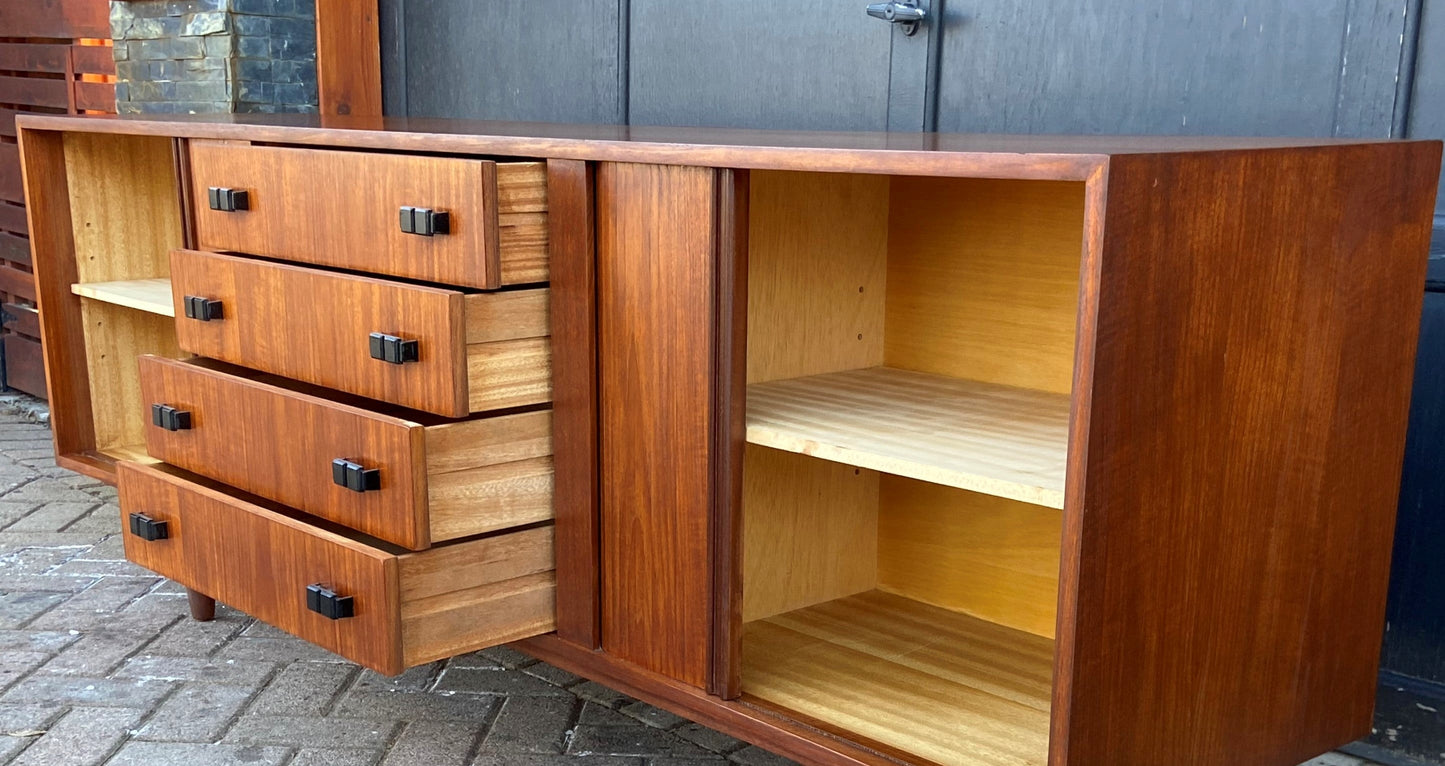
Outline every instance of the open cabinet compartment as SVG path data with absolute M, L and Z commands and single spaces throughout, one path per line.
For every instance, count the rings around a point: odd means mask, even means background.
M 1084 183 L 757 172 L 750 179 L 747 434 L 743 472 L 743 623 L 741 685 L 743 696 L 881 750 L 948 766 L 1047 762 L 1066 465 L 1084 227 Z
M 114 460 L 150 462 L 144 446 L 145 417 L 136 358 L 147 353 L 175 358 L 186 356 L 177 346 L 169 281 L 169 252 L 186 244 L 176 140 L 167 137 L 37 132 L 26 135 L 26 177 L 31 200 L 49 208 L 31 213 L 46 216 L 52 229 L 35 238 L 38 262 L 57 292 L 43 296 L 52 397 L 57 414 L 69 421 L 56 427 L 57 454 L 68 467 L 111 480 Z M 83 347 L 84 373 L 78 372 L 76 350 L 60 347 L 78 339 Z M 69 231 L 54 231 L 68 221 Z

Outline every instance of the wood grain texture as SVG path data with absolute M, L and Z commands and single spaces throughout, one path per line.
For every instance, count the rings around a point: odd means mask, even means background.
M 164 277 L 157 278 L 73 284 L 70 289 L 75 295 L 162 316 L 175 318 L 175 311 L 171 297 L 170 280 Z
M 173 299 L 178 307 L 186 294 L 222 301 L 224 318 L 216 322 L 177 319 L 177 333 L 183 347 L 195 353 L 441 415 L 463 417 L 470 412 L 541 403 L 550 400 L 550 361 L 545 337 L 466 344 L 468 307 L 502 294 L 466 295 L 453 291 L 210 253 L 178 250 L 173 253 Z M 375 331 L 419 341 L 419 362 L 397 365 L 370 358 L 368 335 Z M 518 332 L 534 332 L 540 322 L 523 317 L 514 320 Z
M 46 375 L 47 397 L 51 407 L 51 426 L 57 461 L 71 461 L 72 457 L 95 449 L 95 434 L 86 356 L 84 321 L 81 315 L 80 298 L 70 293 L 70 286 L 78 280 L 65 160 L 63 134 L 21 129 L 19 139 L 27 202 L 25 209 L 35 272 Z M 108 467 L 71 462 L 75 469 L 96 478 L 112 477 Z
M 383 113 L 379 18 L 377 3 L 367 0 L 318 0 L 316 6 L 317 82 L 321 113 L 328 115 L 379 116 Z
M 44 355 L 42 345 L 39 341 L 21 335 L 7 334 L 3 337 L 3 345 L 5 356 L 6 386 L 39 396 L 44 396 L 46 392 L 46 381 L 44 371 Z
M 606 360 L 600 372 L 602 645 L 606 652 L 677 680 L 705 689 L 712 669 L 713 580 L 706 562 L 711 560 L 712 451 L 714 356 L 712 317 L 715 304 L 714 239 L 715 172 L 707 169 L 606 163 L 597 169 L 597 211 L 599 358 Z M 654 467 L 664 458 L 673 469 L 657 472 Z
M 190 157 L 198 242 L 203 249 L 234 251 L 452 285 L 491 289 L 520 280 L 534 282 L 546 280 L 545 172 L 542 163 L 518 163 L 508 169 L 506 186 L 500 185 L 498 164 L 487 160 L 346 152 L 191 141 Z M 402 206 L 425 207 L 449 213 L 449 233 L 428 237 L 402 232 L 397 215 Z M 233 212 L 211 210 L 204 196 L 212 186 L 247 190 L 249 209 Z M 521 262 L 503 267 L 502 262 L 515 256 Z
M 747 381 L 752 383 L 882 365 L 883 361 L 885 281 L 888 251 L 888 220 L 889 180 L 884 176 L 753 172 L 748 237 L 748 284 Z
M 878 585 L 879 476 L 876 472 L 749 444 L 746 450 L 743 475 L 742 622 L 749 622 L 874 589 Z
M 1043 766 L 1047 761 L 1053 642 L 892 595 L 872 591 L 745 625 L 744 641 L 744 692 L 943 766 Z
M 123 462 L 119 468 L 122 520 L 134 511 L 168 522 L 168 539 L 148 542 L 125 534 L 127 559 L 376 671 L 394 675 L 407 667 L 549 631 L 553 623 L 551 572 L 553 551 L 551 529 L 543 527 L 464 541 L 409 554 L 339 528 L 309 523 L 291 510 L 248 496 L 236 496 L 226 488 L 167 466 L 149 467 Z M 306 609 L 306 587 L 317 582 L 354 599 L 355 616 L 333 621 Z
M 1407 410 L 1439 151 L 1437 144 L 1116 159 L 1110 166 L 1102 252 L 1091 268 L 1083 315 L 1098 314 L 1092 352 L 1092 398 L 1076 466 L 1084 484 L 1067 509 L 1062 589 L 1076 591 L 1059 624 L 1076 620 L 1070 644 L 1062 643 L 1052 748 L 1055 764 L 1227 762 L 1250 766 L 1298 762 L 1369 732 Z
M 751 443 L 888 473 L 1059 509 L 1063 507 L 1070 402 L 1067 396 L 880 367 L 751 385 L 748 392 L 747 441 Z
M 880 479 L 877 533 L 877 583 L 880 590 L 969 615 L 998 625 L 1052 639 L 1055 635 L 1059 589 L 1060 547 L 1063 523 L 1058 510 L 884 474 Z
M 595 230 L 595 168 L 583 162 L 551 161 L 547 163 L 550 237 L 552 245 L 551 292 L 555 298 L 551 330 L 553 385 L 553 442 L 556 471 L 554 502 L 557 519 L 557 564 L 558 636 L 589 649 L 600 647 L 599 471 L 598 424 L 598 308 Z
M 150 414 L 143 397 L 137 357 L 146 354 L 174 357 L 185 356 L 177 343 L 174 323 L 166 317 L 89 299 L 82 299 L 81 312 L 85 333 L 84 341 L 87 364 L 87 378 L 91 391 L 91 415 L 95 437 L 95 450 L 123 458 L 133 451 L 143 454 Z
M 349 403 L 281 381 L 240 370 L 144 357 L 140 361 L 144 411 L 157 402 L 191 412 L 191 428 L 172 432 L 151 424 L 145 431 L 148 453 L 171 464 L 412 550 L 425 549 L 432 543 L 551 519 L 550 416 L 546 411 L 450 422 L 422 413 L 383 413 L 364 402 Z M 380 471 L 381 489 L 359 493 L 333 483 L 331 462 L 339 457 Z
M 173 157 L 173 141 L 163 137 L 115 136 L 109 137 L 67 132 L 64 139 L 78 280 L 83 283 L 168 277 L 168 251 L 184 244 L 179 190 Z
M 892 183 L 886 316 L 885 364 L 892 367 L 1067 394 L 1072 382 L 1084 216 L 1082 184 L 944 179 L 894 178 Z

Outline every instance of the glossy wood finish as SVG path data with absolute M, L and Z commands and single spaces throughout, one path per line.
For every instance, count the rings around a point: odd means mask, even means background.
M 1396 499 L 1440 145 L 1421 143 L 1344 149 L 1116 158 L 1109 167 L 1102 247 L 1087 260 L 1079 366 L 1075 389 L 1089 388 L 1078 412 L 1066 525 L 1052 754 L 1053 764 L 1226 763 L 1260 766 L 1300 762 L 1369 731 Z
M 598 355 L 605 360 L 599 376 L 601 453 L 601 637 L 605 652 L 702 689 L 710 684 L 713 619 L 712 531 L 714 392 L 715 233 L 716 173 L 710 169 L 605 163 L 597 169 Z M 663 458 L 670 470 L 654 470 Z
M 268 506 L 170 468 L 119 464 L 121 522 L 136 511 L 168 524 L 168 538 L 152 541 L 125 534 L 127 559 L 381 673 L 395 674 L 410 666 L 551 630 L 554 622 L 551 527 L 540 527 L 462 542 L 410 554 L 352 534 L 312 524 L 279 506 Z M 314 583 L 354 599 L 354 617 L 333 620 L 307 609 L 307 588 Z
M 548 340 L 539 334 L 546 323 L 533 312 L 491 313 L 495 321 L 475 323 L 484 336 L 476 343 L 468 332 L 471 314 L 490 311 L 488 304 L 499 301 L 515 309 L 514 297 L 508 293 L 465 294 L 455 291 L 210 253 L 178 250 L 172 254 L 172 290 L 177 308 L 188 294 L 223 302 L 224 319 L 207 322 L 188 319 L 178 310 L 177 333 L 182 348 L 193 353 L 441 415 L 461 417 L 473 412 L 544 403 L 550 399 L 550 368 Z M 381 332 L 419 342 L 419 361 L 395 365 L 370 357 L 369 333 Z
M 317 82 L 321 114 L 333 115 L 378 116 L 382 114 L 382 80 L 378 5 L 370 0 L 318 0 L 315 6 Z
M 143 409 L 161 403 L 190 413 L 190 428 L 173 432 L 150 423 L 144 435 L 148 453 L 169 463 L 409 549 L 425 549 L 433 543 L 552 519 L 551 418 L 546 410 L 461 421 L 446 421 L 424 413 L 402 410 L 380 413 L 376 404 L 214 363 L 188 363 L 142 356 L 140 364 Z M 360 493 L 332 482 L 332 460 L 343 458 L 379 472 L 380 488 Z
M 555 506 L 557 521 L 558 636 L 588 648 L 600 647 L 600 620 L 599 497 L 597 303 L 595 228 L 595 167 L 574 161 L 547 162 L 551 259 L 553 391 L 553 447 L 558 472 L 555 478 Z
M 485 289 L 547 280 L 545 171 L 541 163 L 495 163 L 488 160 L 344 152 L 191 141 L 190 160 L 198 245 L 202 249 L 239 252 L 452 285 Z M 402 205 L 448 212 L 448 233 L 422 237 L 401 231 L 398 215 Z M 234 212 L 211 210 L 206 197 L 210 186 L 247 191 L 248 209 Z

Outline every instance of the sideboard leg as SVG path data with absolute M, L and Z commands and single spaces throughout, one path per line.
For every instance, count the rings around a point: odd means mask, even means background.
M 216 603 L 215 599 L 188 588 L 187 595 L 191 617 L 197 621 L 206 622 L 214 619 Z

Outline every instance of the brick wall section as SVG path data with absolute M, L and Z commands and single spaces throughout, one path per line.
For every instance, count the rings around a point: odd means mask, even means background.
M 114 0 L 111 4 L 111 23 L 117 72 L 117 111 L 141 114 L 260 112 L 314 112 L 318 109 L 314 0 Z

